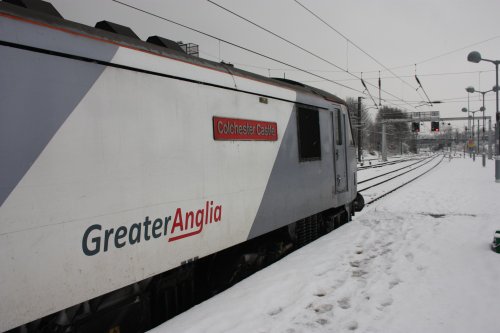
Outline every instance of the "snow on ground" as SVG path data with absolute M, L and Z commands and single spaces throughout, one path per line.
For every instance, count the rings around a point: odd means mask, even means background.
M 366 203 L 370 202 L 386 193 L 391 191 L 399 186 L 403 185 L 428 170 L 441 163 L 445 156 L 436 154 L 421 160 L 413 160 L 392 165 L 390 165 L 378 168 L 372 168 L 358 171 L 358 190 L 363 196 Z M 373 179 L 371 178 L 377 176 L 380 177 Z M 391 171 L 394 171 L 388 175 L 387 173 Z
M 369 332 L 455 332 L 500 332 L 500 323 L 497 318 L 500 307 L 500 254 L 493 253 L 489 246 L 496 229 L 500 229 L 500 185 L 494 182 L 494 163 L 487 160 L 487 168 L 482 168 L 480 160 L 454 158 L 451 162 L 447 159 L 431 172 L 397 192 L 375 203 L 356 215 L 353 221 L 248 278 L 233 287 L 156 328 L 152 332 Z

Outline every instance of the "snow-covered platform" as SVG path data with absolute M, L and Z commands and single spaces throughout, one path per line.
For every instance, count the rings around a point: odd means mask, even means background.
M 357 215 L 352 222 L 297 251 L 275 264 L 255 274 L 237 285 L 165 323 L 150 332 L 378 332 L 383 333 L 436 332 L 499 332 L 500 286 L 500 256 L 489 248 L 496 229 L 500 229 L 500 185 L 494 182 L 494 163 L 488 159 L 486 168 L 482 167 L 480 159 L 456 158 L 451 161 L 447 159 L 427 175 L 372 205 Z

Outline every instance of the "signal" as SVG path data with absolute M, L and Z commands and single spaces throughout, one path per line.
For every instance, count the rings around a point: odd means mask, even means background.
M 431 131 L 434 132 L 439 132 L 439 123 L 438 121 L 434 121 L 432 122 L 431 123 Z
M 418 122 L 412 122 L 412 132 L 418 133 L 419 131 L 420 133 L 420 123 Z

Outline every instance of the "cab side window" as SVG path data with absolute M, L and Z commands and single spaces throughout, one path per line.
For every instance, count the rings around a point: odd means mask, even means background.
M 306 161 L 321 160 L 321 145 L 320 136 L 319 115 L 319 111 L 317 110 L 299 107 L 297 110 L 297 125 L 298 137 L 299 159 L 301 162 Z

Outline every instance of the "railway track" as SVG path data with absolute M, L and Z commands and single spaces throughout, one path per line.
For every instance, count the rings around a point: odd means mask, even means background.
M 418 164 L 422 163 L 427 160 L 434 158 L 434 157 L 438 155 L 432 155 L 434 156 L 427 157 L 420 159 L 416 162 L 405 166 L 404 167 L 393 170 L 390 171 L 364 180 L 358 182 L 358 185 L 368 182 L 375 179 L 380 178 L 387 175 L 409 168 Z
M 431 157 L 421 160 L 418 162 L 390 172 L 360 181 L 358 184 L 365 183 L 402 170 L 412 166 L 414 167 L 409 170 L 405 171 L 394 176 L 389 177 L 381 181 L 358 190 L 360 192 L 365 196 L 367 205 L 372 203 L 405 186 L 426 174 L 439 165 L 444 160 L 444 156 L 439 157 L 439 155 L 435 155 Z M 397 185 L 387 188 L 387 184 L 393 183 L 395 179 L 400 179 L 405 175 L 403 182 L 397 182 Z M 412 175 L 411 178 L 407 178 L 410 174 L 415 172 L 417 170 L 423 171 L 415 175 Z M 371 190 L 369 194 L 365 192 Z M 436 159 L 439 159 L 437 162 Z
M 439 155 L 435 155 L 430 157 L 418 160 L 419 161 L 395 170 L 393 170 L 370 178 L 361 180 L 358 184 L 362 184 L 394 173 L 408 168 L 412 168 L 411 169 L 400 173 L 390 178 L 386 178 L 381 182 L 367 186 L 361 189 L 358 189 L 358 192 L 362 192 L 369 189 L 377 186 L 391 180 L 402 176 L 424 166 L 433 160 Z
M 414 160 L 421 159 L 420 157 L 413 157 L 409 158 L 401 159 L 390 161 L 384 162 L 376 164 L 364 166 L 358 166 L 358 171 L 361 171 L 369 169 L 378 168 L 387 166 L 397 164 Z

